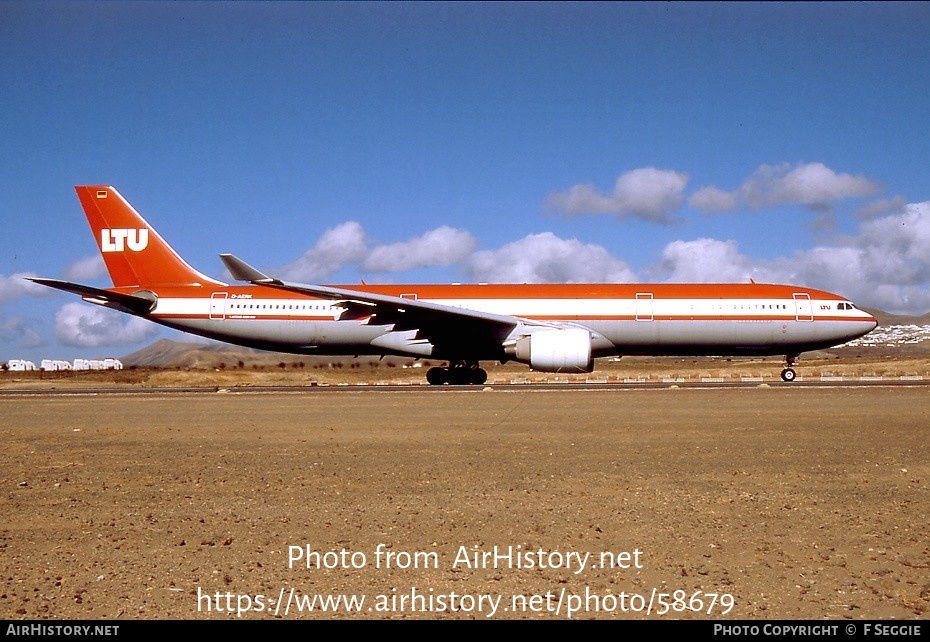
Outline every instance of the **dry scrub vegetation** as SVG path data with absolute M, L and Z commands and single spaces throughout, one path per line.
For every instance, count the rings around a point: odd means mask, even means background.
M 132 386 L 155 387 L 238 387 L 391 384 L 425 385 L 425 374 L 429 367 L 441 363 L 398 359 L 357 358 L 344 360 L 276 355 L 278 363 L 269 363 L 267 358 L 260 363 L 239 359 L 231 362 L 218 353 L 210 360 L 201 360 L 192 365 L 171 367 L 130 367 L 120 371 L 54 372 L 5 372 L 0 375 L 0 388 L 47 388 Z M 535 372 L 521 364 L 482 364 L 488 372 L 488 383 L 533 382 L 659 382 L 670 379 L 698 382 L 705 379 L 778 381 L 783 362 L 781 358 L 669 358 L 627 357 L 619 360 L 598 359 L 594 372 L 586 374 L 559 374 Z M 908 356 L 821 354 L 799 360 L 795 367 L 800 379 L 818 379 L 822 377 L 869 378 L 930 377 L 930 357 L 919 355 Z

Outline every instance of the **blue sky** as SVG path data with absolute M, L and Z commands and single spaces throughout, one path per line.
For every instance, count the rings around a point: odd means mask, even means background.
M 72 187 L 77 184 L 113 184 L 190 263 L 205 273 L 226 279 L 218 254 L 227 251 L 287 279 L 322 283 L 460 281 L 776 281 L 823 288 L 887 311 L 918 314 L 930 311 L 930 57 L 926 43 L 930 6 L 924 3 L 605 3 L 382 3 L 0 2 L 0 218 L 0 359 L 121 356 L 158 339 L 180 335 L 27 283 L 24 274 L 110 285 Z

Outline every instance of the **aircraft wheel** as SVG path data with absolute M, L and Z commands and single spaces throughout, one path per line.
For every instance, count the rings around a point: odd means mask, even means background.
M 472 382 L 472 371 L 466 368 L 452 368 L 449 372 L 449 383 L 455 386 L 466 386 Z
M 426 376 L 428 382 L 432 385 L 441 385 L 445 384 L 454 385 L 479 385 L 484 384 L 487 380 L 487 372 L 483 369 L 475 365 L 461 364 L 457 364 L 446 368 L 439 368 L 437 367 L 429 369 Z
M 785 368 L 781 373 L 781 377 L 783 381 L 787 382 L 791 382 L 795 380 L 796 376 L 796 372 L 791 368 Z
M 448 371 L 444 368 L 434 367 L 427 370 L 426 379 L 430 385 L 442 385 L 449 382 Z

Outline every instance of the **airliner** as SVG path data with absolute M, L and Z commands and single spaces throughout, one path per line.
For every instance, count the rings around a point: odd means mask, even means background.
M 288 282 L 266 275 L 230 253 L 219 256 L 238 285 L 207 277 L 185 262 L 112 186 L 75 186 L 79 198 L 114 286 L 105 289 L 54 279 L 31 277 L 37 283 L 79 295 L 87 302 L 118 310 L 168 327 L 220 341 L 272 351 L 312 355 L 391 355 L 437 360 L 449 365 L 430 368 L 425 377 L 430 384 L 484 384 L 488 376 L 480 361 L 519 362 L 536 371 L 559 373 L 591 373 L 596 358 L 632 355 L 677 356 L 786 356 L 781 378 L 788 383 L 797 377 L 793 365 L 802 352 L 833 347 L 864 335 L 878 326 L 875 318 L 839 295 L 806 287 L 757 283 L 709 284 L 489 284 L 314 285 Z

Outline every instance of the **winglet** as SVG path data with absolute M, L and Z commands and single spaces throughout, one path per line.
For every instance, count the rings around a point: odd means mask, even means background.
M 221 254 L 220 257 L 234 279 L 257 284 L 276 284 L 280 285 L 282 282 L 276 279 L 269 277 L 240 259 L 231 254 Z

